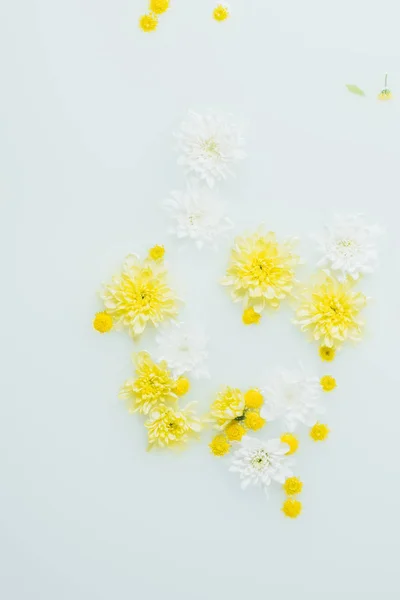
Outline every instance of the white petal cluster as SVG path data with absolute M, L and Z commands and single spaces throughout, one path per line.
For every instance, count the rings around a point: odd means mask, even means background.
M 190 373 L 196 379 L 209 377 L 209 372 L 207 366 L 207 360 L 208 356 L 207 347 L 207 339 L 202 330 L 195 327 L 188 327 L 181 323 L 178 323 L 162 329 L 156 339 L 158 346 L 156 352 L 157 360 L 165 360 L 167 363 L 174 377 L 178 377 L 186 373 Z

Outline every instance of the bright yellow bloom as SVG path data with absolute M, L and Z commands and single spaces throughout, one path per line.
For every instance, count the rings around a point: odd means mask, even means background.
M 149 251 L 149 257 L 151 260 L 158 261 L 162 260 L 165 254 L 165 250 L 164 246 L 158 245 L 153 246 Z
M 321 281 L 304 292 L 304 299 L 297 311 L 297 318 L 296 323 L 300 325 L 303 331 L 309 331 L 315 340 L 330 348 L 338 346 L 347 339 L 358 341 L 361 337 L 363 322 L 359 317 L 359 313 L 366 303 L 366 296 L 360 292 L 352 291 L 353 282 L 349 280 L 341 283 L 332 277 L 323 274 Z
M 302 505 L 301 502 L 291 497 L 287 499 L 286 499 L 284 503 L 283 502 L 282 510 L 285 515 L 286 516 L 290 518 L 297 518 L 300 514 L 302 509 Z
M 245 428 L 238 422 L 237 421 L 233 421 L 225 428 L 225 432 L 227 436 L 230 441 L 240 441 L 245 434 L 246 432 Z
M 209 445 L 212 453 L 216 456 L 222 456 L 228 453 L 231 447 L 229 443 L 224 435 L 217 435 L 212 441 Z
M 290 455 L 294 453 L 295 453 L 298 448 L 299 444 L 299 441 L 293 434 L 289 433 L 283 433 L 280 438 L 281 442 L 285 443 L 289 445 L 289 449 L 287 453 L 285 454 Z
M 328 436 L 330 430 L 329 429 L 327 425 L 325 424 L 316 423 L 311 429 L 310 432 L 310 437 L 315 441 L 321 441 L 325 440 Z
M 261 319 L 261 315 L 255 311 L 253 307 L 248 307 L 250 308 L 245 309 L 242 316 L 242 320 L 245 325 L 257 324 L 260 320 Z
M 214 422 L 217 428 L 222 429 L 231 421 L 238 417 L 242 417 L 245 407 L 245 403 L 243 395 L 239 389 L 236 389 L 226 386 L 219 393 L 211 406 L 210 415 L 211 420 Z
M 151 413 L 150 418 L 145 424 L 148 430 L 149 450 L 155 446 L 162 447 L 176 445 L 180 445 L 186 443 L 190 437 L 197 437 L 202 428 L 201 421 L 193 412 L 189 405 L 183 409 L 176 411 L 172 408 L 164 405 L 161 405 Z
M 291 295 L 295 281 L 295 268 L 299 262 L 299 257 L 294 254 L 292 241 L 286 241 L 281 244 L 276 241 L 275 233 L 265 233 L 260 229 L 249 237 L 238 237 L 232 250 L 229 264 L 226 275 L 222 281 L 223 285 L 231 287 L 231 296 L 235 302 L 243 302 L 246 308 L 252 307 L 259 314 L 267 306 L 278 308 L 282 300 Z
M 98 314 L 97 312 L 93 321 L 93 325 L 94 329 L 101 333 L 109 332 L 112 328 L 113 324 L 113 320 L 111 316 L 105 312 L 99 312 Z
M 260 429 L 265 425 L 266 421 L 266 420 L 259 415 L 258 412 L 252 411 L 247 411 L 245 417 L 245 424 L 247 428 L 251 430 L 256 431 Z
M 322 389 L 327 392 L 331 391 L 336 388 L 337 385 L 334 377 L 327 375 L 322 377 L 320 381 Z
M 283 485 L 283 488 L 285 492 L 288 496 L 293 496 L 298 494 L 301 493 L 303 487 L 303 483 L 296 477 L 292 477 L 287 479 Z
M 333 361 L 335 357 L 336 351 L 335 347 L 321 346 L 319 350 L 320 357 L 325 361 L 329 362 Z
M 391 99 L 392 98 L 392 94 L 390 90 L 386 88 L 384 88 L 378 95 L 378 99 L 382 101 L 386 101 Z
M 246 408 L 256 409 L 259 408 L 263 405 L 264 400 L 263 396 L 258 389 L 251 389 L 246 392 L 244 396 Z
M 136 255 L 129 255 L 124 262 L 122 273 L 115 276 L 110 284 L 105 286 L 102 296 L 107 312 L 112 316 L 116 327 L 127 327 L 132 338 L 138 338 L 149 322 L 155 326 L 167 319 L 177 316 L 177 299 L 167 284 L 167 271 L 163 265 L 155 262 L 146 260 L 142 263 Z
M 184 395 L 188 392 L 190 387 L 190 383 L 188 379 L 184 377 L 180 377 L 176 380 L 174 388 L 175 393 L 179 396 L 183 396 Z
M 149 10 L 158 15 L 163 13 L 167 11 L 170 3 L 169 0 L 150 0 L 149 3 Z
M 213 18 L 217 21 L 221 21 L 219 22 L 226 20 L 230 15 L 228 7 L 226 5 L 222 5 L 220 4 L 214 9 L 213 14 Z
M 134 412 L 138 411 L 143 414 L 147 414 L 161 404 L 169 402 L 175 402 L 177 399 L 175 388 L 176 384 L 169 370 L 166 362 L 162 361 L 158 364 L 154 363 L 147 352 L 141 352 L 134 356 L 134 362 L 136 366 L 136 377 L 130 380 L 126 381 L 120 391 L 119 397 L 130 401 L 129 411 Z
M 140 17 L 139 21 L 139 25 L 141 29 L 145 32 L 150 32 L 156 30 L 156 29 L 158 25 L 158 21 L 157 17 L 153 14 L 145 14 Z

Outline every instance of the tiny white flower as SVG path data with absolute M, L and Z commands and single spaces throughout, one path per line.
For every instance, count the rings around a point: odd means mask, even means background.
M 243 490 L 250 484 L 263 487 L 266 494 L 268 486 L 274 481 L 283 484 L 287 478 L 293 475 L 291 468 L 292 463 L 287 456 L 289 446 L 278 439 L 272 439 L 265 442 L 258 439 L 245 436 L 239 444 L 239 448 L 233 453 L 231 467 L 228 469 L 233 472 L 238 472 L 241 480 L 241 486 Z
M 209 373 L 206 363 L 208 355 L 206 347 L 207 345 L 207 339 L 202 330 L 193 326 L 189 328 L 182 323 L 175 323 L 177 324 L 162 328 L 156 338 L 158 346 L 156 353 L 158 360 L 165 360 L 171 370 L 174 377 L 178 377 L 185 373 L 189 373 L 195 378 L 209 378 Z
M 356 281 L 362 274 L 373 272 L 377 262 L 378 256 L 376 244 L 376 239 L 383 231 L 377 226 L 367 226 L 362 215 L 353 215 L 345 217 L 336 217 L 332 227 L 326 227 L 324 235 L 316 238 L 323 256 L 317 265 L 325 268 L 341 282 L 345 281 L 347 276 Z
M 218 238 L 226 234 L 226 232 L 232 229 L 233 225 L 231 221 L 225 214 L 225 207 L 214 193 L 205 186 L 193 181 L 187 183 L 186 191 L 172 191 L 169 198 L 162 203 L 169 213 L 173 221 L 173 226 L 169 231 L 180 239 L 188 238 L 194 241 L 199 250 L 205 245 L 210 245 L 217 249 L 217 244 Z
M 178 159 L 178 164 L 182 165 L 189 174 L 193 174 L 200 179 L 205 181 L 212 188 L 217 180 L 225 179 L 229 175 L 233 175 L 232 166 L 239 160 L 245 158 L 245 154 L 242 148 L 244 141 L 238 127 L 232 123 L 228 115 L 218 115 L 210 113 L 205 115 L 201 115 L 189 110 L 188 119 L 182 123 L 180 132 L 176 134 L 178 141 L 178 148 L 181 153 Z
M 309 426 L 313 426 L 324 411 L 322 403 L 322 392 L 319 378 L 307 376 L 302 368 L 295 371 L 280 370 L 271 378 L 262 390 L 264 397 L 264 404 L 260 412 L 261 416 L 268 421 L 279 419 L 283 420 L 288 431 L 293 432 L 299 423 Z

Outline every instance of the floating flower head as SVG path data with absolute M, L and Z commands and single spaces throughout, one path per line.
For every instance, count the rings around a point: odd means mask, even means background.
M 260 229 L 255 233 L 247 237 L 237 237 L 235 241 L 226 275 L 222 281 L 223 285 L 231 287 L 231 295 L 234 301 L 241 301 L 245 307 L 252 307 L 258 314 L 267 306 L 278 308 L 281 301 L 292 294 L 295 281 L 295 269 L 300 260 L 298 256 L 293 253 L 293 240 L 278 243 L 274 232 L 265 233 Z
M 206 363 L 208 355 L 207 350 L 207 339 L 203 332 L 198 328 L 192 327 L 187 327 L 182 323 L 176 323 L 167 328 L 162 328 L 156 339 L 158 346 L 156 353 L 157 357 L 167 362 L 174 376 L 178 376 L 189 372 L 193 378 L 205 378 L 210 377 Z
M 223 456 L 229 452 L 231 447 L 226 436 L 221 434 L 215 436 L 212 441 L 209 445 L 211 452 L 216 456 Z
M 167 272 L 164 265 L 147 259 L 142 263 L 136 255 L 130 254 L 125 260 L 122 273 L 115 276 L 110 284 L 106 285 L 102 293 L 102 297 L 107 312 L 113 319 L 115 328 L 127 327 L 132 338 L 138 338 L 149 323 L 157 327 L 163 320 L 174 318 L 177 314 L 177 300 L 167 283 Z
M 139 27 L 145 32 L 150 32 L 156 30 L 156 29 L 158 25 L 158 20 L 156 15 L 152 13 L 148 13 L 150 14 L 145 14 L 140 17 L 139 22 Z
M 99 312 L 98 314 L 97 312 L 93 321 L 93 325 L 94 329 L 100 333 L 105 333 L 111 330 L 113 325 L 113 321 L 111 316 L 105 312 Z
M 263 390 L 265 399 L 264 404 L 260 412 L 261 416 L 268 421 L 272 421 L 278 419 L 283 419 L 285 426 L 289 432 L 293 432 L 297 428 L 298 424 L 303 424 L 307 426 L 313 425 L 320 414 L 324 412 L 322 401 L 321 387 L 318 377 L 311 377 L 306 374 L 302 368 L 294 371 L 280 370 L 273 376 L 269 380 Z
M 202 428 L 202 424 L 200 418 L 196 416 L 192 408 L 192 403 L 184 408 L 177 410 L 165 405 L 161 405 L 151 412 L 149 420 L 145 424 L 148 431 L 149 450 L 156 446 L 161 448 L 170 446 L 183 445 L 192 437 L 198 437 Z
M 384 87 L 378 95 L 378 99 L 382 101 L 386 101 L 391 99 L 392 97 L 392 93 L 388 87 L 387 86 L 387 80 L 388 76 L 386 73 L 385 78 L 385 85 Z
M 285 500 L 282 507 L 282 510 L 285 516 L 291 518 L 297 518 L 300 514 L 302 510 L 302 506 L 301 502 L 296 499 L 292 497 L 290 497 Z
M 333 361 L 335 357 L 336 351 L 335 347 L 323 346 L 321 346 L 319 350 L 319 354 L 322 360 L 329 362 Z
M 149 0 L 149 8 L 152 13 L 157 14 L 157 15 L 162 14 L 168 10 L 170 4 L 170 0 Z
M 323 390 L 327 392 L 334 390 L 337 386 L 337 384 L 335 378 L 331 376 L 327 375 L 326 375 L 321 378 L 320 383 Z
M 165 361 L 156 364 L 147 352 L 141 352 L 133 356 L 136 369 L 136 377 L 125 382 L 119 393 L 120 398 L 129 400 L 130 404 L 130 411 L 134 412 L 138 411 L 143 414 L 148 414 L 161 404 L 174 402 L 177 400 L 176 383 Z
M 366 296 L 360 292 L 352 291 L 353 284 L 349 279 L 342 283 L 331 277 L 323 274 L 320 280 L 304 291 L 301 303 L 297 310 L 295 323 L 301 326 L 302 331 L 309 332 L 313 338 L 324 346 L 330 348 L 338 347 L 346 340 L 360 341 L 361 335 L 364 323 L 360 318 L 360 313 L 367 300 Z
M 299 441 L 298 438 L 291 433 L 289 432 L 285 432 L 287 433 L 282 434 L 280 438 L 281 441 L 289 446 L 289 450 L 287 452 L 288 455 L 293 454 L 297 451 L 299 445 Z
M 219 4 L 213 11 L 213 18 L 217 21 L 221 22 L 229 18 L 230 14 L 229 8 L 228 5 L 224 4 Z
M 295 477 L 291 477 L 287 479 L 283 485 L 283 488 L 285 492 L 288 496 L 292 496 L 301 493 L 303 486 L 303 484 L 299 478 Z
M 237 161 L 246 157 L 242 148 L 244 143 L 238 127 L 232 123 L 229 117 L 215 114 L 200 115 L 190 110 L 187 120 L 182 123 L 180 132 L 176 135 L 179 145 L 180 155 L 177 163 L 183 166 L 187 172 L 206 182 L 212 188 L 218 180 L 224 179 L 233 174 L 233 167 Z
M 240 443 L 238 448 L 233 455 L 230 471 L 237 472 L 242 480 L 241 486 L 243 490 L 250 484 L 262 486 L 266 492 L 269 485 L 274 481 L 283 484 L 287 478 L 292 475 L 291 464 L 287 457 L 288 445 L 277 439 L 272 439 L 266 442 L 254 438 L 246 437 Z
M 381 231 L 380 227 L 366 225 L 361 215 L 354 215 L 341 218 L 337 217 L 332 227 L 326 228 L 323 236 L 317 237 L 322 257 L 317 265 L 326 268 L 329 273 L 337 278 L 339 282 L 344 282 L 347 277 L 356 280 L 364 274 L 373 272 L 377 262 L 378 256 L 376 244 L 376 240 Z
M 325 440 L 328 436 L 330 431 L 327 425 L 318 422 L 314 424 L 314 425 L 310 430 L 310 437 L 315 441 L 321 441 Z
M 159 261 L 163 260 L 165 254 L 165 250 L 164 246 L 158 245 L 154 245 L 149 251 L 149 258 L 154 261 Z
M 253 307 L 250 307 L 245 309 L 242 316 L 242 320 L 245 325 L 258 324 L 261 318 L 261 315 L 255 311 Z
M 217 248 L 219 239 L 224 236 L 233 226 L 232 222 L 225 214 L 225 206 L 211 190 L 203 185 L 192 181 L 187 183 L 186 191 L 172 191 L 169 198 L 162 203 L 172 219 L 173 225 L 168 231 L 179 239 L 191 239 L 200 250 L 206 245 Z
M 245 401 L 242 392 L 238 389 L 236 389 L 226 386 L 219 393 L 211 406 L 210 413 L 210 419 L 218 429 L 222 429 L 235 419 L 242 419 L 244 414 L 245 406 Z

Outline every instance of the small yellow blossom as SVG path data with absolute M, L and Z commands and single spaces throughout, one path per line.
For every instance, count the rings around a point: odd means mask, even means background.
M 169 7 L 170 1 L 168 0 L 150 0 L 149 3 L 149 7 L 150 11 L 158 15 L 163 13 L 167 11 Z
M 303 487 L 303 483 L 296 477 L 291 477 L 287 479 L 283 485 L 283 488 L 285 492 L 288 496 L 293 496 L 298 494 L 301 493 Z
M 226 20 L 230 15 L 228 7 L 225 5 L 220 4 L 214 9 L 213 13 L 213 17 L 215 20 L 220 22 Z
M 222 456 L 228 453 L 230 449 L 230 445 L 225 436 L 223 435 L 217 435 L 212 441 L 209 445 L 210 448 L 212 453 L 216 456 Z
M 283 433 L 280 438 L 281 442 L 285 443 L 289 445 L 289 449 L 287 453 L 285 454 L 290 455 L 296 452 L 298 448 L 299 444 L 299 441 L 293 434 L 289 433 Z
M 251 430 L 256 431 L 260 429 L 265 425 L 266 421 L 266 420 L 259 415 L 258 412 L 252 411 L 247 411 L 245 417 L 245 424 L 247 428 Z
M 149 257 L 151 260 L 158 261 L 162 260 L 165 254 L 165 250 L 164 246 L 158 245 L 153 246 L 149 251 Z
M 237 421 L 233 421 L 226 427 L 225 432 L 227 436 L 230 441 L 240 441 L 245 434 L 246 432 L 245 428 L 238 422 Z
M 245 325 L 257 324 L 260 320 L 261 319 L 261 315 L 255 311 L 253 307 L 248 307 L 250 308 L 245 309 L 242 316 L 242 320 Z
M 336 351 L 335 347 L 321 346 L 319 350 L 319 353 L 322 360 L 329 362 L 333 361 L 335 357 Z
M 183 396 L 184 395 L 188 392 L 190 387 L 190 383 L 188 379 L 185 377 L 179 377 L 175 383 L 174 389 L 175 393 L 179 396 Z
M 262 395 L 259 390 L 255 389 L 251 389 L 246 392 L 244 396 L 245 402 L 247 408 L 255 409 L 260 408 L 263 404 L 264 400 Z
M 177 398 L 175 384 L 166 362 L 162 361 L 158 364 L 154 363 L 147 352 L 141 352 L 134 356 L 134 360 L 136 367 L 136 377 L 130 380 L 126 381 L 120 391 L 119 397 L 130 401 L 129 411 L 134 412 L 138 411 L 143 414 L 148 414 L 159 405 L 169 402 L 176 402 Z
M 158 25 L 158 21 L 157 17 L 153 14 L 149 13 L 150 14 L 145 14 L 140 17 L 139 21 L 139 25 L 141 29 L 145 32 L 150 32 L 156 30 L 156 29 Z
M 190 437 L 197 437 L 202 427 L 200 419 L 194 415 L 190 404 L 180 411 L 176 411 L 172 408 L 164 405 L 159 405 L 150 415 L 150 419 L 144 424 L 148 430 L 149 449 L 155 446 L 162 447 L 176 445 L 180 445 L 186 443 Z
M 239 417 L 242 417 L 245 409 L 245 401 L 242 392 L 238 389 L 236 389 L 226 386 L 219 393 L 211 406 L 210 414 L 210 418 L 215 424 L 217 428 L 222 429 L 231 421 Z
M 382 90 L 378 95 L 378 99 L 382 101 L 386 101 L 391 99 L 392 98 L 392 94 L 390 90 L 388 89 L 382 89 Z
M 321 378 L 320 383 L 323 390 L 327 392 L 334 390 L 337 386 L 335 378 L 331 376 L 327 375 Z
M 112 328 L 113 324 L 113 320 L 111 316 L 105 312 L 99 312 L 98 314 L 97 312 L 93 321 L 93 325 L 94 329 L 101 333 L 109 332 Z
M 284 503 L 283 502 L 282 510 L 285 515 L 286 516 L 290 518 L 297 518 L 300 514 L 302 509 L 302 505 L 301 502 L 291 497 L 287 499 L 286 499 Z
M 325 424 L 316 423 L 311 429 L 310 432 L 310 437 L 315 441 L 321 441 L 325 440 L 328 436 L 330 430 L 329 429 L 327 425 Z

